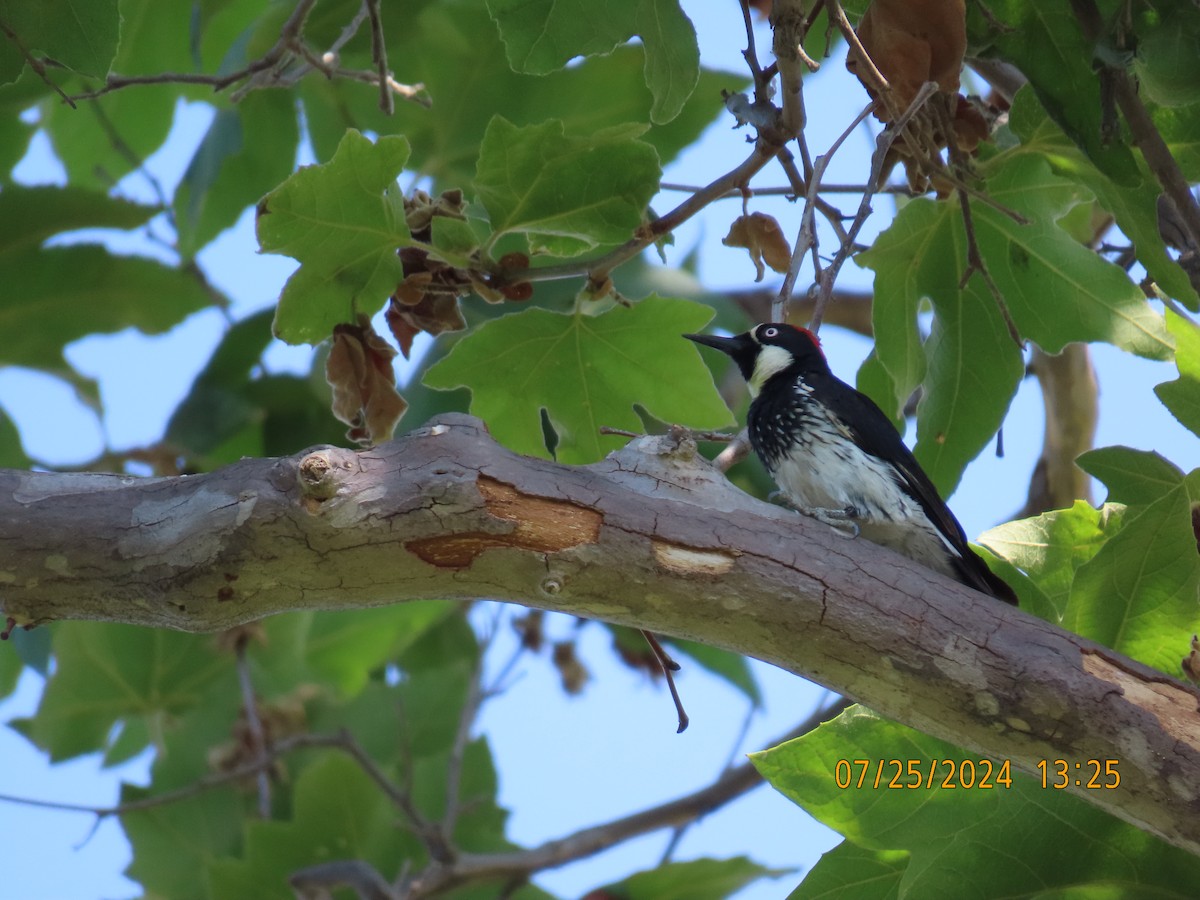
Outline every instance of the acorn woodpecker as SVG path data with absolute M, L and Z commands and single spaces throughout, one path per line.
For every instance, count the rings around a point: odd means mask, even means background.
M 834 376 L 813 332 L 785 324 L 766 323 L 733 338 L 691 334 L 684 337 L 728 354 L 737 364 L 753 396 L 747 419 L 751 444 L 780 489 L 783 499 L 796 510 L 838 527 L 842 526 L 984 593 L 1015 605 L 1016 595 L 969 546 L 961 526 L 904 443 L 892 423 L 871 399 Z

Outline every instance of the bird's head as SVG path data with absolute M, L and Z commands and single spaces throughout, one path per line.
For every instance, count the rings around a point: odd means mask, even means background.
M 816 335 L 809 330 L 782 323 L 763 323 L 744 333 L 730 337 L 693 334 L 682 335 L 687 339 L 719 350 L 728 355 L 736 362 L 752 393 L 756 395 L 773 376 L 788 370 L 796 372 L 828 371 L 828 366 Z

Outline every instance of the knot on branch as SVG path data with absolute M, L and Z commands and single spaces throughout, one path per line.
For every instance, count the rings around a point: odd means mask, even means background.
M 353 469 L 354 454 L 350 451 L 334 447 L 325 447 L 308 454 L 300 462 L 298 468 L 298 482 L 303 498 L 315 504 L 319 504 L 334 497 L 343 483 L 345 475 Z

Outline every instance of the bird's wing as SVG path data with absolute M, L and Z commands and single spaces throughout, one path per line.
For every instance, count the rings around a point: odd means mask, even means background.
M 957 567 L 965 582 L 1010 604 L 1017 605 L 1018 600 L 1010 585 L 994 574 L 985 563 L 970 547 L 962 527 L 905 444 L 891 421 L 869 397 L 830 375 L 831 383 L 823 394 L 838 426 L 866 452 L 891 463 L 896 471 L 899 485 L 918 502 L 931 522 L 957 557 Z
M 940 496 L 936 488 L 917 462 L 891 421 L 870 398 L 832 376 L 830 388 L 822 392 L 839 428 L 864 451 L 893 465 L 897 473 L 900 486 L 918 502 L 931 522 L 943 536 L 948 545 L 961 557 L 971 553 L 961 525 Z

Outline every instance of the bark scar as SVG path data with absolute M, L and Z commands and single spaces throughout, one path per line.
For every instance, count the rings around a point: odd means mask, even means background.
M 1116 694 L 1128 698 L 1130 702 L 1154 715 L 1163 729 L 1177 740 L 1195 750 L 1200 750 L 1200 736 L 1196 731 L 1197 696 L 1195 691 L 1182 683 L 1166 676 L 1149 675 L 1131 670 L 1122 664 L 1120 660 L 1085 647 L 1082 652 L 1083 669 L 1090 675 L 1114 686 L 1108 695 Z
M 405 544 L 406 549 L 427 563 L 444 568 L 467 568 L 481 553 L 494 548 L 509 548 L 542 553 L 556 553 L 579 546 L 598 542 L 603 517 L 601 513 L 566 500 L 547 498 L 523 493 L 514 486 L 481 474 L 476 483 L 488 515 L 511 524 L 509 529 L 500 533 L 488 532 L 470 532 L 412 540 Z

